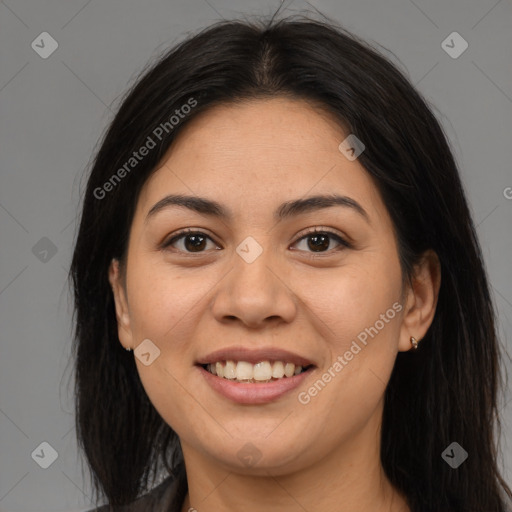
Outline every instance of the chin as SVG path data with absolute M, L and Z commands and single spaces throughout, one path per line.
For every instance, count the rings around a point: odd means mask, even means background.
M 217 446 L 212 450 L 213 446 L 204 446 L 204 450 L 208 452 L 215 461 L 223 466 L 228 470 L 243 474 L 274 476 L 283 475 L 298 469 L 302 452 L 293 438 L 287 436 L 288 441 L 284 443 L 280 440 L 270 440 L 270 438 L 246 436 L 244 438 L 230 439 L 229 443 Z

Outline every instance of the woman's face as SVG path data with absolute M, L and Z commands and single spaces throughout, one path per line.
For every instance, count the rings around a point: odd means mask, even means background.
M 408 350 L 411 333 L 404 319 L 407 308 L 402 301 L 401 272 L 392 223 L 377 189 L 357 159 L 349 159 L 338 147 L 347 136 L 335 121 L 302 101 L 277 98 L 215 107 L 192 120 L 182 131 L 140 194 L 131 229 L 124 284 L 114 263 L 111 268 L 111 281 L 115 289 L 121 344 L 136 349 L 136 365 L 145 390 L 160 415 L 179 435 L 185 455 L 192 454 L 232 471 L 279 474 L 310 466 L 328 456 L 360 450 L 378 436 L 384 393 L 398 350 Z M 227 216 L 221 216 L 210 207 L 195 208 L 176 205 L 167 197 L 177 195 L 218 203 Z M 325 200 L 306 201 L 314 196 L 331 197 L 345 197 L 338 205 Z M 292 377 L 283 376 L 283 370 L 294 374 L 299 363 L 309 370 Z M 231 378 L 210 373 L 208 363 Z M 255 376 L 262 381 L 241 383 L 235 377 L 248 379 Z M 172 241 L 185 228 L 196 234 L 185 235 Z

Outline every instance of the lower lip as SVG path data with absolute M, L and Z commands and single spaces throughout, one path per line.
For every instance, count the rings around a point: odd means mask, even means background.
M 236 381 L 225 379 L 212 374 L 201 366 L 197 366 L 204 377 L 206 381 L 216 392 L 233 401 L 242 404 L 252 404 L 252 405 L 269 403 L 279 398 L 300 386 L 303 381 L 312 373 L 313 367 L 301 374 L 290 377 L 286 377 L 266 383 L 240 383 Z

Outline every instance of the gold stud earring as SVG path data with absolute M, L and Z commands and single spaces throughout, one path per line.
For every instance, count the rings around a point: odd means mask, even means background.
M 418 340 L 417 342 L 416 338 L 412 337 L 411 336 L 410 341 L 415 351 L 416 350 L 418 349 Z

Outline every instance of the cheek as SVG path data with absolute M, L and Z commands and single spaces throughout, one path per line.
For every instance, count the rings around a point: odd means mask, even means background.
M 401 278 L 399 266 L 389 265 L 385 272 L 376 270 L 380 267 L 376 263 L 371 271 L 368 266 L 356 266 L 340 269 L 337 276 L 332 273 L 323 284 L 329 286 L 324 293 L 313 293 L 310 287 L 304 286 L 305 301 L 313 312 L 312 318 L 322 332 L 329 355 L 325 367 L 321 368 L 316 379 L 309 388 L 302 389 L 301 403 L 318 411 L 329 411 L 333 421 L 324 427 L 333 429 L 332 436 L 341 436 L 340 425 L 350 429 L 360 427 L 367 419 L 379 404 L 390 376 L 396 358 L 403 306 L 400 302 Z M 324 417 L 320 414 L 311 418 L 313 423 L 323 421 Z
M 146 393 L 155 407 L 168 424 L 179 431 L 186 430 L 186 420 L 195 401 L 187 390 L 194 389 L 190 382 L 194 357 L 192 353 L 194 347 L 193 343 L 198 323 L 197 315 L 204 310 L 204 303 L 216 280 L 205 271 L 203 276 L 187 275 L 187 270 L 173 270 L 168 266 L 158 262 L 151 264 L 150 258 L 137 260 L 133 258 L 131 268 L 128 275 L 130 279 L 127 283 L 130 314 L 130 325 L 137 345 L 147 338 L 158 347 L 160 353 L 150 365 L 146 366 L 136 358 L 137 370 Z M 202 418 L 200 408 L 197 412 L 198 418 Z
M 401 278 L 398 265 L 388 265 L 385 269 L 368 257 L 366 262 L 363 261 L 332 270 L 323 277 L 318 273 L 314 278 L 303 275 L 297 278 L 296 290 L 313 313 L 311 317 L 327 342 L 334 358 L 349 349 L 352 341 L 358 338 L 364 343 L 365 338 L 372 339 L 378 334 L 381 339 L 394 339 L 398 322 L 395 321 L 400 308 Z
M 186 271 L 174 270 L 160 262 L 153 265 L 148 261 L 138 267 L 134 264 L 131 274 L 132 278 L 128 285 L 128 291 L 131 327 L 137 337 L 154 339 L 158 343 L 161 350 L 167 350 L 180 347 L 178 341 L 183 339 L 183 333 L 189 329 L 195 308 L 201 308 L 201 301 L 207 294 L 213 283 L 208 279 L 187 278 Z

